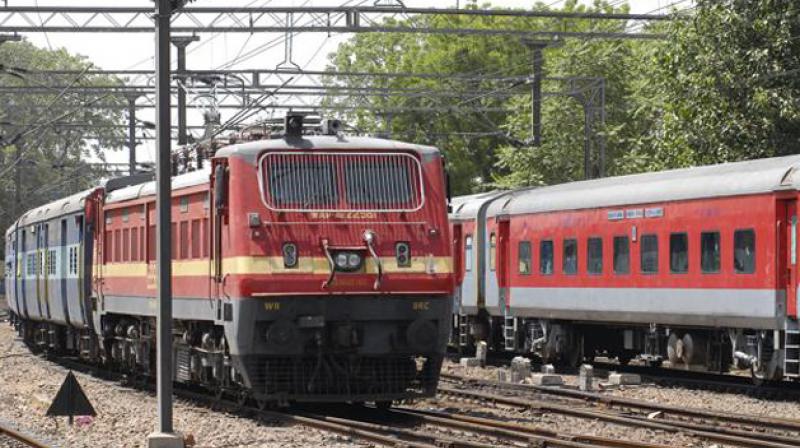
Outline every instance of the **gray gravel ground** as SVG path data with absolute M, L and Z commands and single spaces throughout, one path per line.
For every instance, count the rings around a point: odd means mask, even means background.
M 677 388 L 668 388 L 652 385 L 643 385 L 611 389 L 604 392 L 611 395 L 644 400 L 657 403 L 677 405 L 687 408 L 694 408 L 751 415 L 757 415 L 800 420 L 800 402 L 776 401 L 747 397 L 735 394 L 700 391 Z M 657 443 L 678 447 L 720 447 L 724 445 L 701 441 L 681 435 L 669 434 L 663 432 L 629 428 L 597 421 L 591 421 L 548 414 L 544 414 L 534 418 L 542 425 L 551 429 L 593 434 L 602 436 L 625 437 L 630 440 Z M 464 368 L 457 364 L 447 361 L 442 370 L 446 372 L 486 380 L 497 380 L 499 367 L 474 368 Z M 577 375 L 562 375 L 566 384 L 577 384 Z M 601 381 L 595 378 L 596 383 Z
M 5 323 L 0 323 L 0 418 L 15 422 L 30 433 L 43 436 L 65 448 L 142 447 L 148 434 L 154 431 L 156 422 L 156 398 L 150 394 L 126 388 L 82 374 L 75 374 L 98 413 L 98 417 L 89 425 L 68 427 L 64 419 L 44 417 L 45 412 L 67 373 L 62 367 L 29 354 L 22 344 L 15 340 L 15 332 Z M 186 435 L 191 434 L 196 442 L 195 448 L 236 448 L 253 447 L 276 448 L 301 447 L 355 447 L 370 446 L 349 438 L 301 426 L 287 426 L 280 424 L 260 424 L 255 421 L 215 411 L 178 401 L 175 407 L 175 429 Z M 0 448 L 7 448 L 1 442 Z

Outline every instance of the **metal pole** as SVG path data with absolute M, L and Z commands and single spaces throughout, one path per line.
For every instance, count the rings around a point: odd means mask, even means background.
M 156 171 L 157 193 L 157 289 L 158 300 L 157 321 L 157 388 L 159 432 L 165 434 L 173 434 L 172 395 L 172 342 L 171 239 L 171 160 L 170 55 L 170 34 L 171 0 L 156 0 L 156 12 L 155 16 L 156 34 L 155 60 L 156 64 L 156 129 L 158 153 Z
M 533 72 L 532 95 L 532 122 L 533 146 L 541 146 L 541 113 L 542 91 L 542 74 L 543 62 L 542 60 L 543 54 L 542 50 L 543 46 L 538 45 L 533 48 Z
M 604 135 L 596 135 L 598 147 L 599 147 L 599 177 L 606 177 L 606 148 Z M 599 80 L 599 94 L 600 98 L 599 123 L 600 129 L 605 130 L 605 121 L 606 117 L 605 104 L 605 78 Z
M 171 38 L 171 43 L 175 45 L 178 53 L 177 68 L 177 77 L 179 81 L 177 97 L 178 105 L 178 145 L 182 146 L 187 144 L 186 98 L 185 84 L 186 80 L 186 49 L 190 43 L 200 40 L 198 36 L 175 36 Z
M 136 167 L 136 145 L 137 147 L 136 138 L 136 102 L 137 96 L 131 95 L 128 99 L 129 125 L 128 130 L 129 162 L 129 175 L 133 176 L 137 172 Z

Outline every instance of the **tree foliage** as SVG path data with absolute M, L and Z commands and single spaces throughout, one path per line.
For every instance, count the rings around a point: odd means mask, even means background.
M 33 207 L 84 189 L 97 183 L 104 174 L 87 162 L 90 158 L 103 160 L 105 151 L 119 149 L 124 141 L 124 128 L 117 127 L 122 123 L 121 109 L 109 106 L 123 104 L 120 98 L 112 96 L 82 95 L 71 87 L 121 84 L 120 80 L 104 76 L 88 75 L 41 75 L 35 72 L 45 70 L 71 70 L 84 71 L 95 67 L 85 58 L 69 54 L 66 50 L 44 50 L 24 41 L 19 43 L 7 43 L 0 45 L 0 87 L 30 87 L 33 93 L 21 94 L 0 90 L 0 228 L 4 229 L 23 212 Z M 21 178 L 20 196 L 22 203 L 16 204 L 15 177 L 17 169 Z
M 606 141 L 607 174 L 611 175 L 794 153 L 800 151 L 799 100 L 800 74 L 800 4 L 781 0 L 699 0 L 691 14 L 676 14 L 670 22 L 649 24 L 643 31 L 667 36 L 659 40 L 564 39 L 561 46 L 551 46 L 544 50 L 545 96 L 542 105 L 543 138 L 541 146 L 531 146 L 531 96 L 529 83 L 466 82 L 458 76 L 488 74 L 531 75 L 531 54 L 523 42 L 514 39 L 474 36 L 362 34 L 343 44 L 330 58 L 332 70 L 382 73 L 427 72 L 444 74 L 443 78 L 337 78 L 329 80 L 332 85 L 420 90 L 429 94 L 415 97 L 353 98 L 329 104 L 355 107 L 349 118 L 366 131 L 391 131 L 392 137 L 437 145 L 444 150 L 449 159 L 456 192 L 465 193 L 486 188 L 558 183 L 583 178 L 584 115 L 580 95 L 589 92 L 553 78 L 603 78 L 605 83 L 605 125 L 592 130 Z M 428 26 L 498 27 L 530 30 L 623 31 L 632 24 L 614 21 L 467 17 L 453 18 L 409 18 L 410 24 L 424 20 Z M 627 12 L 629 7 L 598 0 L 588 7 L 569 0 L 562 7 L 566 11 Z M 481 96 L 468 93 L 489 90 L 506 94 Z M 495 109 L 488 112 L 469 111 L 472 105 Z M 541 2 L 532 9 L 548 9 Z

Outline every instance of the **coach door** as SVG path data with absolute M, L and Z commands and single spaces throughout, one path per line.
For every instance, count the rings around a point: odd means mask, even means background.
M 501 305 L 508 309 L 510 305 L 510 224 L 508 216 L 500 216 L 498 226 L 497 258 L 497 276 L 498 284 L 501 300 Z
M 785 223 L 785 248 L 786 266 L 785 275 L 787 316 L 796 318 L 798 309 L 798 237 L 798 226 L 797 205 L 795 200 L 787 200 L 785 208 L 786 212 Z

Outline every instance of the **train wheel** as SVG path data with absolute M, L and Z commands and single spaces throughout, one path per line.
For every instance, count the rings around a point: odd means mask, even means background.
M 680 356 L 678 352 L 678 346 L 679 338 L 675 333 L 671 333 L 667 345 L 667 351 L 668 359 L 670 363 L 670 367 L 674 367 L 678 365 L 680 361 Z
M 775 351 L 772 338 L 767 332 L 763 332 L 758 335 L 757 344 L 757 351 L 758 355 L 756 361 L 751 364 L 750 370 L 753 383 L 758 386 L 770 381 L 776 381 L 782 379 L 782 370 L 779 364 L 781 357 L 779 352 Z

